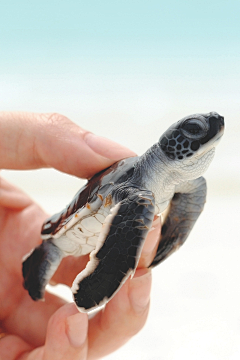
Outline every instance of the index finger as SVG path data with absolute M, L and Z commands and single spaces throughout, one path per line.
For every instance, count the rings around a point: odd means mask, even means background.
M 110 140 L 95 135 L 80 127 L 64 116 L 57 114 L 40 114 L 20 112 L 0 112 L 0 168 L 9 169 L 34 169 L 44 167 L 52 167 L 63 172 L 74 175 L 79 177 L 88 178 L 97 172 L 109 166 L 116 161 L 125 157 L 136 156 L 132 151 Z

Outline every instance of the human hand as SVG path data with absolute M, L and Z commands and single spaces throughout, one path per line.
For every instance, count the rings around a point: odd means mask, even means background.
M 119 348 L 143 327 L 147 317 L 151 282 L 151 272 L 145 268 L 151 263 L 156 250 L 159 233 L 159 224 L 151 231 L 145 244 L 135 277 L 127 281 L 113 299 L 107 304 L 106 308 L 89 321 L 86 314 L 79 313 L 74 304 L 67 304 L 61 299 L 46 292 L 45 302 L 34 302 L 22 285 L 22 257 L 40 243 L 40 228 L 47 216 L 42 209 L 20 190 L 1 179 L 0 188 L 0 269 L 1 273 L 0 286 L 0 326 L 6 334 L 0 341 L 0 360 L 39 360 L 98 359 Z M 11 169 L 31 169 L 43 167 L 53 167 L 61 171 L 81 177 L 87 178 L 121 158 L 135 155 L 129 150 L 106 139 L 97 137 L 80 128 L 69 120 L 57 114 L 47 115 L 20 113 L 0 113 L 0 168 Z M 69 257 L 64 259 L 53 277 L 53 281 L 71 286 L 73 279 L 85 267 L 88 256 L 77 258 Z

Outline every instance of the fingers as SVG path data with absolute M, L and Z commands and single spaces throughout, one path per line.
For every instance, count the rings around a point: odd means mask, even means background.
M 17 336 L 8 335 L 0 341 L 0 358 L 7 360 L 51 360 L 55 359 L 60 360 L 86 360 L 88 351 L 87 333 L 88 331 L 88 318 L 86 314 L 79 313 L 74 304 L 66 304 L 54 313 L 51 317 L 48 324 L 45 345 L 37 348 L 34 350 L 23 340 Z
M 58 114 L 6 113 L 8 112 L 0 112 L 0 168 L 13 169 L 31 169 L 43 167 L 53 167 L 61 171 L 81 177 L 87 178 L 106 167 L 110 166 L 113 162 L 125 157 L 136 155 L 130 150 L 107 139 L 102 138 L 92 134 L 81 128 L 65 117 Z
M 50 319 L 48 326 L 45 345 L 44 348 L 44 354 L 43 359 L 50 360 L 54 359 L 63 360 L 87 360 L 87 350 L 88 345 L 87 341 L 88 323 L 88 318 L 86 314 L 79 313 L 75 306 L 72 302 L 71 304 L 67 304 L 59 309 Z
M 53 276 L 50 282 L 51 285 L 55 285 L 60 283 L 68 286 L 71 287 L 74 279 L 86 266 L 89 260 L 89 255 L 85 255 L 85 256 L 78 257 L 70 256 L 64 258 L 61 262 L 56 272 Z
M 45 294 L 45 301 L 40 301 L 36 302 L 31 299 L 25 290 L 25 295 L 20 299 L 18 303 L 15 307 L 10 313 L 6 315 L 6 319 L 2 321 L 6 332 L 20 336 L 23 340 L 27 342 L 31 345 L 35 347 L 43 345 L 45 340 L 47 327 L 49 320 L 54 313 L 66 303 L 65 301 L 58 297 L 48 293 Z M 20 290 L 15 295 L 17 298 Z
M 0 359 L 3 360 L 21 360 L 20 356 L 24 353 L 29 352 L 32 348 L 24 341 L 19 337 L 14 335 L 7 335 L 0 340 Z M 34 359 L 37 360 L 37 358 Z
M 148 268 L 155 256 L 157 250 L 160 237 L 161 227 L 161 221 L 160 217 L 156 217 L 156 218 L 153 222 L 152 227 L 148 234 L 147 238 L 145 242 L 142 250 L 140 259 L 138 264 L 138 268 Z
M 145 323 L 148 315 L 151 284 L 151 271 L 146 269 L 138 269 L 133 279 L 129 279 L 122 287 L 118 293 L 114 297 L 107 305 L 105 309 L 89 321 L 89 348 L 88 359 L 92 360 L 100 358 L 114 351 L 124 344 L 133 336 L 141 330 Z
M 4 178 L 0 178 L 0 206 L 16 210 L 21 210 L 25 208 L 31 204 L 32 200 L 21 190 L 7 182 Z
M 79 313 L 75 305 L 72 303 L 70 304 L 66 304 L 53 314 L 49 321 L 47 331 L 45 345 L 26 354 L 20 360 L 54 360 L 52 359 L 61 360 L 87 360 L 88 348 L 87 334 L 88 332 L 88 318 L 86 314 Z

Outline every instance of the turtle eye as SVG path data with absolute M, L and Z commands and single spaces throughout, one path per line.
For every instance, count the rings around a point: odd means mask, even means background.
M 191 134 L 196 135 L 201 131 L 201 129 L 199 125 L 198 124 L 190 123 L 185 123 L 187 124 L 183 125 L 183 129 Z
M 185 121 L 182 125 L 182 131 L 185 136 L 193 138 L 200 138 L 205 135 L 205 130 L 203 125 L 200 120 L 195 119 L 193 120 L 189 120 Z

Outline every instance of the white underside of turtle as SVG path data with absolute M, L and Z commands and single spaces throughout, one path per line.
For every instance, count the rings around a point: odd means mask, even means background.
M 89 253 L 94 250 L 98 241 L 99 235 L 102 230 L 104 224 L 107 217 L 110 213 L 110 207 L 101 206 L 96 212 L 87 216 L 84 214 L 86 213 L 85 208 L 76 213 L 74 219 L 77 222 L 72 225 L 71 223 L 66 225 L 66 232 L 61 235 L 57 234 L 53 238 L 53 243 L 57 245 L 66 255 L 71 255 L 78 256 L 85 255 Z
M 162 231 L 157 252 L 150 267 L 154 267 L 165 259 L 184 243 L 202 210 L 206 199 L 206 182 L 202 175 L 207 169 L 213 158 L 215 151 L 215 147 L 223 133 L 224 125 L 223 117 L 215 113 L 191 115 L 172 125 L 161 137 L 158 143 L 154 145 L 142 156 L 122 160 L 96 175 L 78 192 L 68 207 L 60 213 L 53 216 L 43 224 L 42 235 L 43 243 L 32 252 L 24 260 L 23 267 L 24 285 L 33 299 L 38 300 L 44 297 L 44 289 L 64 257 L 71 255 L 79 257 L 90 253 L 89 261 L 85 269 L 74 279 L 72 290 L 76 304 L 81 311 L 88 312 L 105 304 L 113 297 L 130 275 L 134 274 L 140 257 L 141 251 L 155 215 L 161 213 L 170 205 Z

